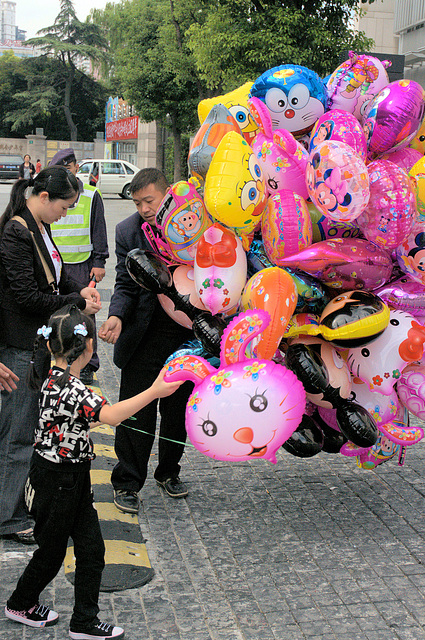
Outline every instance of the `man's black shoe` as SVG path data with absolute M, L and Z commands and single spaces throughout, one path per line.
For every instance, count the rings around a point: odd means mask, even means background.
M 175 498 L 182 498 L 188 496 L 188 490 L 186 486 L 178 477 L 174 478 L 169 478 L 163 481 L 158 481 L 157 479 L 157 484 L 162 487 L 169 496 Z
M 139 500 L 137 492 L 133 491 L 123 490 L 114 490 L 114 503 L 117 508 L 121 511 L 125 513 L 137 514 L 139 510 Z

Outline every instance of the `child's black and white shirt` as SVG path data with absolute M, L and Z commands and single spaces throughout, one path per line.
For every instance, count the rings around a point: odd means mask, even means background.
M 91 460 L 95 458 L 92 441 L 89 436 L 90 423 L 98 420 L 100 409 L 106 404 L 106 400 L 88 388 L 77 378 L 72 375 L 64 387 L 60 388 L 55 381 L 64 371 L 60 368 L 55 366 L 50 370 L 48 378 L 44 382 L 41 389 L 39 422 L 35 434 L 35 440 L 34 449 L 46 460 L 56 463 L 64 462 L 69 463 L 77 463 Z

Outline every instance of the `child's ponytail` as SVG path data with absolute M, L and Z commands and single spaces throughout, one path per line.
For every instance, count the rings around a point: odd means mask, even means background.
M 55 383 L 62 389 L 69 380 L 71 364 L 83 354 L 86 348 L 87 340 L 94 337 L 94 323 L 92 319 L 79 310 L 75 304 L 71 304 L 60 309 L 50 317 L 48 327 L 44 326 L 39 329 L 37 338 L 34 345 L 33 360 L 34 362 L 36 352 L 43 340 L 48 341 L 51 353 L 55 357 L 60 357 L 66 360 L 67 366 L 64 372 L 56 378 Z M 30 369 L 30 376 L 34 377 L 33 384 L 39 384 L 36 368 L 32 362 Z M 40 388 L 40 386 L 31 388 Z

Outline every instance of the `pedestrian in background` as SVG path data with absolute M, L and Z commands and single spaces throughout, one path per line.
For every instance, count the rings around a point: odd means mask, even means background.
M 19 167 L 19 177 L 22 178 L 29 179 L 33 177 L 34 177 L 36 170 L 34 166 L 31 162 L 31 158 L 29 154 L 24 155 L 24 161 Z
M 70 208 L 67 216 L 52 225 L 52 235 L 57 245 L 69 273 L 74 279 L 87 285 L 92 281 L 99 284 L 105 276 L 105 263 L 109 256 L 106 225 L 104 211 L 104 204 L 99 190 L 92 186 L 83 183 L 77 176 L 79 166 L 73 149 L 69 148 L 59 151 L 50 161 L 49 166 L 57 165 L 66 167 L 77 179 L 79 188 L 78 199 L 74 207 Z M 93 373 L 99 369 L 99 359 L 96 351 L 97 343 L 95 338 L 93 357 L 81 374 L 81 380 L 86 384 L 93 384 Z

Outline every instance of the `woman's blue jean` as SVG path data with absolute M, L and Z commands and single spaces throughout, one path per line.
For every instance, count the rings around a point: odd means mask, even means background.
M 24 486 L 28 473 L 33 449 L 34 433 L 38 420 L 38 402 L 39 392 L 30 390 L 26 383 L 27 373 L 32 355 L 31 351 L 1 345 L 0 350 L 0 361 L 14 372 L 20 379 L 17 384 L 18 388 L 10 393 L 2 390 L 1 395 L 0 428 L 0 535 L 23 531 L 32 526 L 32 520 L 29 516 L 24 501 Z

